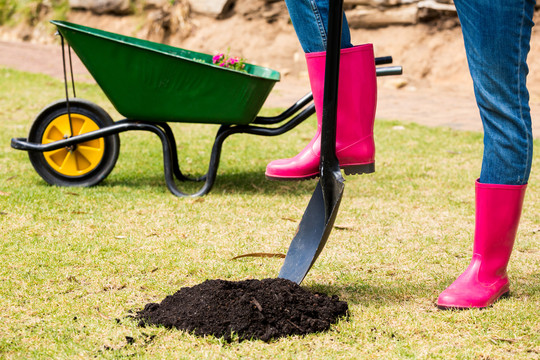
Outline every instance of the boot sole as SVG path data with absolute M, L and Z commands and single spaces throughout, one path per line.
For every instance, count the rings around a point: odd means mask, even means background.
M 344 171 L 345 175 L 359 175 L 373 173 L 375 172 L 375 163 L 369 163 L 371 164 L 351 165 L 339 166 Z M 276 177 L 265 175 L 267 180 L 276 181 L 305 181 L 315 179 L 320 177 L 320 173 L 318 173 L 310 176 L 294 178 L 294 177 L 287 178 L 283 177 Z
M 345 174 L 348 175 L 359 175 L 373 173 L 375 172 L 375 163 L 369 163 L 371 164 L 350 165 L 340 166 L 341 169 L 343 169 Z
M 438 305 L 437 303 L 437 308 L 441 310 L 453 310 L 460 311 L 458 310 L 478 309 L 484 309 L 493 306 L 493 304 L 499 300 L 504 298 L 508 298 L 510 295 L 510 291 L 507 291 L 502 294 L 495 300 L 492 303 L 482 307 L 466 307 L 450 306 Z

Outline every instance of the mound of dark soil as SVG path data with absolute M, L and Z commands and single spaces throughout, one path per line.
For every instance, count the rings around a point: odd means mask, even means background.
M 237 335 L 239 340 L 258 339 L 266 341 L 280 337 L 296 334 L 302 335 L 326 330 L 341 317 L 347 315 L 348 309 L 347 303 L 339 300 L 337 296 L 330 297 L 324 294 L 312 293 L 302 288 L 295 283 L 284 279 L 265 279 L 263 280 L 249 280 L 234 282 L 222 280 L 208 280 L 196 286 L 182 288 L 173 295 L 168 296 L 160 303 L 149 303 L 137 315 L 140 327 L 148 324 L 180 329 L 200 336 L 211 335 L 224 338 L 228 341 L 232 340 L 233 333 Z

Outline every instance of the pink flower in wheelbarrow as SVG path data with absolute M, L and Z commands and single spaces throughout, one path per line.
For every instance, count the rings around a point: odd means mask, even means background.
M 213 64 L 214 64 L 221 67 L 225 67 L 229 69 L 235 70 L 237 71 L 246 72 L 245 67 L 244 59 L 243 59 L 236 57 L 230 57 L 229 59 L 228 55 L 224 55 L 223 53 L 219 53 L 214 56 L 213 56 L 212 60 Z
M 225 55 L 221 53 L 219 53 L 215 55 L 212 60 L 213 64 L 219 64 L 225 57 Z

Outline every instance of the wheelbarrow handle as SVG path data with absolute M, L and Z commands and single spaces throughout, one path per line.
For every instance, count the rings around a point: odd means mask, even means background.
M 402 75 L 403 71 L 403 70 L 402 66 L 389 66 L 385 67 L 378 67 L 376 70 L 376 74 L 378 77 L 385 76 Z
M 394 61 L 393 60 L 392 56 L 384 56 L 382 57 L 376 57 L 375 60 L 375 65 L 379 65 L 390 64 Z

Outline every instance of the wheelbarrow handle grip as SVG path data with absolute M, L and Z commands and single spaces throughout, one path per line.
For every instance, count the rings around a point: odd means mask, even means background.
M 382 57 L 376 57 L 375 60 L 375 65 L 379 65 L 390 64 L 394 61 L 393 60 L 392 56 L 384 56 Z

